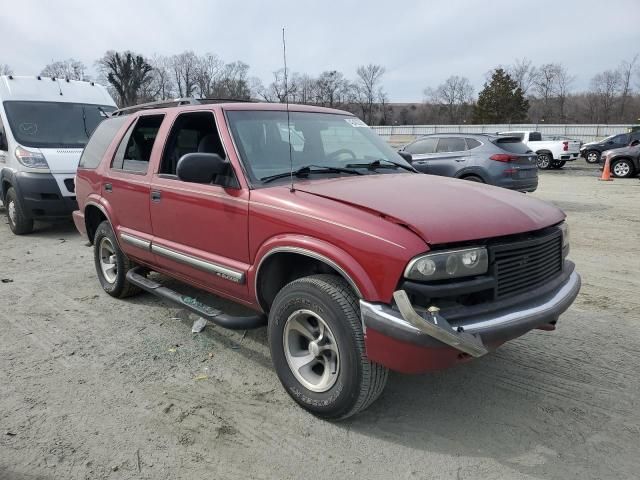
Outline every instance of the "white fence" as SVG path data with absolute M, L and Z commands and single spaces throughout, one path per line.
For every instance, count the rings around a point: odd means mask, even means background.
M 390 143 L 407 143 L 417 137 L 423 135 L 437 133 L 494 133 L 504 131 L 523 130 L 538 131 L 544 134 L 552 134 L 565 136 L 586 142 L 597 140 L 618 133 L 627 132 L 630 125 L 598 125 L 592 124 L 588 125 L 578 124 L 507 124 L 475 125 L 466 124 L 462 125 L 439 125 L 375 126 L 371 128 Z

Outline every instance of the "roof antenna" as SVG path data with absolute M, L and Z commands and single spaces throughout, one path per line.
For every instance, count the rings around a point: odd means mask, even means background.
M 290 170 L 290 180 L 291 178 L 290 192 L 294 192 L 293 167 L 293 160 L 291 138 L 291 128 L 289 107 L 288 94 L 288 85 L 286 53 L 285 29 L 283 26 L 282 31 L 283 54 L 284 66 L 284 77 L 285 97 L 287 117 L 288 142 L 289 146 Z

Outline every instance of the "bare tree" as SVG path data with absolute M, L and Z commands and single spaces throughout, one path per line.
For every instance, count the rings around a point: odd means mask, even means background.
M 192 97 L 196 90 L 196 80 L 198 65 L 198 58 L 193 51 L 186 51 L 171 57 L 171 66 L 179 97 Z
M 622 82 L 621 76 L 619 71 L 608 70 L 594 76 L 591 82 L 591 100 L 596 104 L 596 121 L 601 122 L 608 123 L 611 117 L 616 98 L 621 86 Z
M 553 93 L 556 98 L 559 109 L 559 117 L 561 122 L 566 122 L 566 103 L 570 90 L 572 84 L 575 78 L 569 74 L 566 68 L 560 64 L 555 64 L 555 80 L 552 86 Z
M 217 98 L 221 98 L 245 100 L 251 98 L 251 92 L 248 75 L 249 65 L 240 61 L 236 61 L 225 64 L 218 80 L 215 84 L 212 95 Z
M 357 100 L 360 106 L 365 123 L 372 124 L 375 106 L 382 77 L 385 73 L 385 69 L 382 65 L 369 64 L 365 66 L 359 66 L 356 72 L 358 77 L 356 82 Z
M 507 71 L 512 79 L 515 80 L 522 92 L 526 95 L 528 91 L 536 82 L 538 71 L 534 65 L 533 67 L 532 61 L 526 58 L 516 59 L 513 64 L 507 67 Z
M 631 61 L 622 61 L 618 69 L 621 80 L 620 103 L 620 116 L 623 121 L 626 106 L 629 98 L 632 93 L 631 84 L 631 79 L 633 74 L 636 69 L 636 64 L 640 55 L 636 54 Z
M 428 88 L 424 90 L 425 96 L 429 98 L 431 102 L 440 106 L 446 110 L 448 118 L 448 122 L 452 124 L 460 123 L 465 109 L 472 102 L 473 92 L 473 88 L 467 78 L 454 75 L 448 78 L 445 82 L 434 89 Z
M 554 90 L 557 78 L 557 68 L 555 64 L 543 64 L 538 70 L 538 74 L 536 77 L 534 84 L 534 89 L 543 102 L 543 113 L 542 111 L 543 118 L 549 119 L 552 115 L 552 99 L 554 95 Z
M 45 66 L 39 75 L 55 78 L 61 78 L 73 80 L 89 80 L 89 77 L 85 74 L 86 68 L 83 62 L 70 58 L 66 60 L 55 61 Z
M 152 68 L 147 81 L 141 87 L 140 99 L 144 101 L 165 100 L 173 97 L 175 92 L 170 69 L 171 62 L 168 57 L 157 55 L 153 55 L 148 61 Z
M 350 82 L 345 78 L 344 74 L 335 70 L 322 72 L 316 81 L 316 103 L 323 106 L 334 107 L 343 103 L 347 100 L 351 86 Z
M 208 53 L 203 56 L 198 58 L 195 76 L 200 95 L 203 98 L 208 98 L 212 97 L 215 85 L 223 71 L 224 67 L 224 63 L 216 54 Z
M 0 75 L 12 75 L 13 73 L 13 71 L 8 64 L 0 64 Z
M 129 106 L 137 104 L 143 87 L 149 80 L 153 67 L 147 62 L 143 56 L 134 53 L 130 51 L 121 52 L 107 51 L 103 57 L 96 62 L 99 70 L 107 80 L 112 87 L 120 106 Z

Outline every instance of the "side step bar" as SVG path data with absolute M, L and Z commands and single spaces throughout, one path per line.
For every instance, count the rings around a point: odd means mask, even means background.
M 224 328 L 234 330 L 246 330 L 258 328 L 267 324 L 267 317 L 263 314 L 257 314 L 249 316 L 233 316 L 225 314 L 221 311 L 205 304 L 192 297 L 181 294 L 161 284 L 149 279 L 143 275 L 141 267 L 137 267 L 127 272 L 126 276 L 128 281 L 146 291 L 180 306 Z

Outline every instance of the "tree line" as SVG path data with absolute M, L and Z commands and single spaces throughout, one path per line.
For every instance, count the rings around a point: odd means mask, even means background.
M 182 97 L 235 99 L 310 104 L 343 109 L 354 113 L 370 125 L 415 124 L 509 123 L 635 123 L 640 115 L 640 72 L 638 55 L 619 64 L 616 68 L 605 70 L 593 76 L 586 91 L 575 91 L 575 78 L 561 62 L 537 65 L 525 58 L 517 59 L 511 64 L 498 66 L 487 73 L 485 85 L 476 96 L 469 78 L 453 74 L 441 84 L 425 88 L 422 102 L 401 104 L 391 103 L 383 85 L 385 69 L 382 65 L 370 64 L 358 66 L 351 79 L 338 70 L 327 70 L 316 76 L 290 71 L 287 79 L 283 69 L 276 70 L 266 83 L 254 76 L 250 76 L 249 65 L 241 61 L 226 62 L 214 53 L 197 54 L 190 50 L 171 56 L 154 55 L 149 57 L 130 51 L 107 51 L 95 64 L 96 80 L 106 85 L 119 106 L 130 106 L 138 103 Z M 81 62 L 72 58 L 50 63 L 42 69 L 40 75 L 82 80 L 90 79 L 87 67 Z M 12 69 L 7 64 L 0 64 L 0 74 L 10 74 Z

